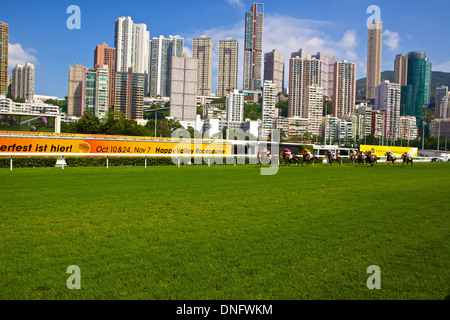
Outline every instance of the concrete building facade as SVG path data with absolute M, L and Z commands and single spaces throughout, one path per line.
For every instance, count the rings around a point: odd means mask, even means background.
M 226 40 L 219 40 L 219 55 L 218 70 L 217 91 L 216 93 L 218 97 L 226 96 L 229 91 L 237 88 L 238 62 L 238 40 L 232 40 L 229 36 Z
M 198 96 L 207 96 L 211 95 L 212 89 L 212 76 L 213 54 L 213 42 L 212 38 L 208 38 L 204 35 L 200 35 L 202 37 L 193 39 L 192 53 L 192 57 L 198 60 L 197 93 Z
M 172 57 L 171 69 L 170 100 L 170 117 L 176 118 L 181 121 L 196 121 L 197 101 L 197 92 L 198 60 L 193 58 L 179 57 Z
M 12 71 L 12 75 L 11 92 L 14 99 L 21 98 L 31 102 L 34 98 L 35 78 L 35 66 L 28 62 L 25 66 L 18 64 L 14 67 Z
M 264 4 L 253 3 L 249 11 L 245 15 L 245 21 L 244 66 L 243 89 L 250 90 L 261 90 L 262 83 L 262 76 L 261 72 L 262 64 L 262 50 L 263 28 Z
M 382 48 L 382 42 L 383 24 L 381 20 L 375 20 L 372 24 L 368 29 L 368 35 L 367 58 L 367 74 L 366 95 L 366 99 L 375 99 L 376 93 L 376 88 L 381 82 L 381 70 Z
M 333 107 L 332 112 L 333 116 L 344 120 L 345 115 L 354 113 L 354 111 L 356 100 L 356 63 L 347 62 L 345 60 L 341 62 L 336 62 L 334 66 L 333 97 L 332 104 L 333 102 Z
M 285 56 L 279 52 L 275 49 L 270 52 L 264 54 L 264 81 L 271 81 L 275 84 L 276 88 L 276 94 L 284 91 L 285 66 Z
M 8 89 L 8 60 L 9 38 L 9 25 L 4 22 L 0 21 L 0 95 L 6 96 Z

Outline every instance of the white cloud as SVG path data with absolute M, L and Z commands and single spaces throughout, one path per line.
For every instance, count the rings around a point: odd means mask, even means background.
M 226 0 L 226 1 L 229 5 L 233 5 L 237 6 L 242 7 L 244 6 L 243 1 L 244 0 Z
M 437 65 L 433 65 L 433 71 L 450 72 L 450 61 L 447 61 Z
M 398 49 L 400 41 L 400 37 L 398 33 L 397 32 L 393 32 L 389 30 L 386 30 L 383 32 L 383 36 L 387 39 L 383 42 L 392 50 Z
M 21 44 L 17 43 L 18 44 L 9 44 L 8 53 L 8 67 L 10 68 L 14 68 L 17 64 L 21 64 L 23 65 L 27 63 L 31 63 L 36 64 L 38 61 L 36 57 L 32 54 L 36 52 L 35 51 L 34 49 L 24 49 Z
M 297 19 L 289 16 L 277 14 L 266 14 L 264 19 L 263 42 L 263 53 L 269 52 L 275 49 L 285 55 L 286 60 L 285 73 L 286 86 L 288 83 L 289 61 L 291 53 L 302 49 L 311 54 L 322 52 L 327 55 L 334 55 L 338 57 L 338 60 L 347 60 L 353 62 L 359 62 L 360 58 L 356 52 L 358 42 L 356 30 L 347 30 L 339 40 L 322 31 L 333 27 L 333 22 L 315 20 Z M 244 20 L 230 26 L 222 26 L 213 28 L 206 30 L 199 30 L 194 34 L 186 35 L 185 40 L 191 48 L 193 39 L 203 34 L 213 39 L 214 45 L 213 68 L 213 79 L 217 78 L 218 50 L 218 44 L 219 40 L 225 40 L 228 36 L 239 42 L 238 88 L 242 87 L 243 58 L 244 46 Z M 212 87 L 213 91 L 217 88 Z
M 186 54 L 187 52 L 187 57 L 191 58 L 192 56 L 192 49 L 189 47 L 184 46 L 183 50 Z

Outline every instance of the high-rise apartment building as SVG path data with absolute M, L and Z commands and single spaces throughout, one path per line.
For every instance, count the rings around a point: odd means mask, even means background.
M 309 85 L 315 85 L 321 87 L 321 61 L 313 58 L 303 50 L 300 50 L 291 54 L 289 70 L 289 87 L 288 110 L 288 117 L 296 117 L 307 118 L 308 116 L 305 111 L 306 97 L 306 91 Z
M 193 39 L 192 53 L 192 57 L 198 60 L 198 71 L 197 84 L 198 88 L 197 93 L 198 96 L 210 96 L 212 89 L 212 72 L 213 50 L 213 42 L 212 38 L 208 38 L 204 35 L 200 35 L 202 37 Z
M 277 94 L 284 91 L 285 66 L 285 56 L 279 52 L 275 49 L 270 52 L 264 54 L 264 81 L 272 81 L 276 86 L 276 92 Z
M 244 55 L 244 69 L 243 90 L 261 90 L 262 75 L 261 71 L 262 65 L 262 49 L 264 4 L 253 3 L 249 12 L 246 12 L 245 17 L 245 32 Z
M 244 113 L 244 94 L 240 93 L 238 89 L 234 89 L 227 94 L 226 99 L 227 120 L 228 122 L 233 121 L 243 121 Z
M 170 95 L 170 76 L 172 57 L 183 57 L 184 38 L 178 36 L 169 36 L 167 39 L 162 36 L 153 38 L 151 48 L 151 58 L 150 62 L 151 66 L 150 77 L 150 97 L 160 96 L 167 97 Z
M 400 116 L 400 122 L 399 126 L 400 126 L 399 132 L 401 140 L 402 139 L 409 140 L 413 140 L 417 139 L 418 135 L 418 131 L 416 119 L 414 116 Z
M 171 69 L 170 102 L 170 117 L 174 117 L 181 121 L 196 121 L 197 99 L 197 92 L 198 60 L 193 58 L 181 57 L 172 57 Z
M 143 119 L 144 95 L 145 74 L 133 72 L 133 68 L 129 68 L 127 72 L 116 72 L 115 97 L 115 101 L 114 110 L 122 112 L 127 119 Z
M 35 78 L 35 68 L 33 64 L 27 63 L 25 66 L 18 64 L 14 67 L 12 71 L 12 75 L 11 92 L 14 99 L 21 98 L 31 102 L 34 98 Z
M 116 49 L 108 47 L 105 43 L 101 45 L 97 45 L 94 54 L 94 70 L 97 70 L 99 68 L 103 68 L 103 66 L 107 65 L 110 73 L 109 90 L 109 105 L 111 108 L 114 106 L 115 96 L 115 84 L 116 62 Z
M 87 69 L 81 64 L 75 64 L 74 67 L 69 67 L 68 93 L 68 104 L 67 115 L 70 117 L 80 117 L 84 114 L 85 90 L 85 74 Z
M 371 134 L 378 138 L 380 138 L 384 137 L 385 124 L 386 116 L 386 110 L 372 110 Z
M 84 114 L 85 110 L 90 110 L 95 115 L 100 118 L 104 118 L 109 110 L 110 71 L 107 65 L 99 67 L 95 70 L 90 70 L 81 64 L 75 64 L 74 67 L 69 67 L 68 105 L 68 111 L 67 113 L 69 117 L 80 117 Z
M 1 21 L 0 22 L 0 95 L 6 96 L 8 89 L 8 57 L 9 35 L 9 25 Z
M 219 58 L 218 71 L 217 92 L 217 96 L 220 97 L 226 96 L 229 91 L 237 88 L 238 61 L 238 40 L 232 40 L 229 36 L 226 40 L 219 40 Z
M 400 85 L 395 83 L 391 83 L 387 80 L 385 80 L 377 87 L 376 94 L 375 110 L 386 110 L 385 127 L 385 137 L 397 139 L 400 135 L 400 111 L 401 93 L 401 89 Z
M 271 81 L 267 80 L 264 81 L 263 94 L 262 113 L 261 136 L 264 138 L 268 138 L 270 135 L 272 129 L 274 129 L 275 109 L 275 104 L 276 100 L 277 92 L 276 93 L 277 88 L 276 84 Z
M 334 87 L 332 104 L 333 102 L 333 116 L 342 119 L 348 114 L 354 113 L 355 104 L 356 98 L 356 63 L 347 62 L 345 60 L 341 62 L 336 62 L 334 66 L 334 81 L 333 85 Z
M 448 86 L 441 85 L 440 87 L 436 87 L 435 100 L 435 118 L 444 117 L 441 107 L 442 103 L 444 97 L 448 96 L 449 92 L 448 90 Z
M 367 59 L 367 73 L 366 96 L 367 99 L 375 99 L 376 92 L 376 88 L 381 82 L 381 70 L 382 48 L 382 36 L 383 24 L 381 20 L 375 20 L 368 29 L 368 36 Z
M 401 115 L 408 115 L 415 116 L 419 127 L 422 126 L 423 111 L 424 107 L 428 105 L 430 101 L 431 79 L 431 75 L 432 65 L 429 59 L 426 58 L 425 52 L 410 52 L 408 55 L 408 64 L 407 85 L 401 88 Z
M 398 54 L 395 59 L 394 64 L 394 83 L 400 84 L 400 86 L 406 86 L 407 84 L 408 64 L 408 60 L 407 56 L 403 56 L 403 54 Z
M 321 71 L 321 85 L 323 89 L 324 95 L 326 97 L 331 98 L 333 94 L 334 72 L 334 66 L 337 61 L 337 56 L 332 56 L 326 55 L 321 52 L 316 53 L 318 54 L 311 56 L 321 61 L 322 70 Z
M 150 57 L 150 33 L 147 29 L 146 24 L 134 24 L 131 17 L 121 17 L 116 20 L 115 27 L 116 69 L 117 72 L 128 72 L 129 68 L 133 68 L 133 72 L 138 73 L 144 73 L 146 78 L 148 79 L 150 65 L 149 61 Z M 145 88 L 144 94 L 148 94 L 148 88 Z
M 315 85 L 310 85 L 306 90 L 306 96 L 305 113 L 308 119 L 308 131 L 312 134 L 318 136 L 321 134 L 321 129 L 323 113 L 323 106 L 324 92 L 322 87 Z
M 359 133 L 360 137 L 369 136 L 372 132 L 372 114 L 373 108 L 365 103 L 361 103 L 355 107 L 355 112 L 353 113 L 359 115 Z
M 85 70 L 84 87 L 84 109 L 87 109 L 91 111 L 91 113 L 101 119 L 106 117 L 108 110 L 109 112 L 110 93 L 109 95 L 110 85 L 110 73 L 108 65 L 103 65 L 105 66 L 99 67 L 95 70 Z

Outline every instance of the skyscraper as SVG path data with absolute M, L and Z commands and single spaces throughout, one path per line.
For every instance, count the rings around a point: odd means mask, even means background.
M 300 50 L 291 54 L 289 73 L 289 87 L 288 110 L 288 117 L 295 117 L 308 118 L 305 107 L 306 103 L 306 91 L 309 85 L 314 85 L 321 86 L 321 61 L 313 58 L 303 50 Z
M 131 17 L 120 17 L 116 20 L 115 27 L 115 37 L 116 59 L 116 72 L 128 72 L 129 68 L 133 68 L 133 72 L 138 73 L 143 73 L 147 75 L 149 74 L 149 63 L 150 53 L 149 51 L 150 33 L 147 29 L 146 24 L 134 24 Z M 147 93 L 148 89 L 144 91 Z
M 331 98 L 333 94 L 334 71 L 334 65 L 337 61 L 337 56 L 332 56 L 326 55 L 321 52 L 316 53 L 318 54 L 311 56 L 321 61 L 322 68 L 321 73 L 321 85 L 323 89 L 323 93 L 325 97 Z
M 448 86 L 441 85 L 440 87 L 436 87 L 435 100 L 435 117 L 439 118 L 440 117 L 445 117 L 444 114 L 443 109 L 442 111 L 441 106 L 443 99 L 443 98 L 447 96 L 449 92 L 448 90 Z
M 116 62 L 116 49 L 108 47 L 105 43 L 101 45 L 97 45 L 94 54 L 94 70 L 97 70 L 99 68 L 103 68 L 103 66 L 107 65 L 110 73 L 109 90 L 109 106 L 112 107 L 114 106 L 115 94 L 115 84 Z
M 285 56 L 279 52 L 275 49 L 270 52 L 264 54 L 264 81 L 272 81 L 276 86 L 276 93 L 283 92 L 284 88 L 285 66 Z
M 8 89 L 8 57 L 9 35 L 9 25 L 1 21 L 0 22 L 0 95 L 6 96 Z
M 227 120 L 228 122 L 233 121 L 243 121 L 244 111 L 244 97 L 243 93 L 240 93 L 238 89 L 234 89 L 227 94 L 226 99 Z
M 382 36 L 383 24 L 381 20 L 375 20 L 372 24 L 368 29 L 368 36 L 367 59 L 367 73 L 366 96 L 367 99 L 375 99 L 376 92 L 376 88 L 381 82 L 381 69 L 382 47 Z
M 419 127 L 422 127 L 423 109 L 430 101 L 431 73 L 432 65 L 429 59 L 426 58 L 425 52 L 411 52 L 407 54 L 408 66 L 407 85 L 401 88 L 401 115 L 410 115 L 416 117 Z
M 198 60 L 198 71 L 197 84 L 198 88 L 197 93 L 198 96 L 210 96 L 212 89 L 212 71 L 213 49 L 213 42 L 212 38 L 207 38 L 204 34 L 199 38 L 194 38 L 193 41 L 192 52 L 193 58 Z
M 270 134 L 272 129 L 274 129 L 275 111 L 275 100 L 277 95 L 276 88 L 277 88 L 276 84 L 269 80 L 264 80 L 263 94 L 262 113 L 261 136 L 266 139 Z
M 172 57 L 182 57 L 184 44 L 184 38 L 177 36 L 169 36 L 167 39 L 162 36 L 153 38 L 151 48 L 151 59 L 150 66 L 151 64 L 150 79 L 150 96 L 161 96 L 168 97 L 170 94 L 170 74 Z
M 74 67 L 69 67 L 68 94 L 68 104 L 67 115 L 70 117 L 80 117 L 84 114 L 85 90 L 85 74 L 87 69 L 81 64 L 75 64 Z
M 334 86 L 332 104 L 333 102 L 333 116 L 342 119 L 347 115 L 354 113 L 355 108 L 356 92 L 356 63 L 347 62 L 345 60 L 341 62 L 336 62 L 334 66 Z
M 394 64 L 394 83 L 400 84 L 400 86 L 406 86 L 407 84 L 408 65 L 408 61 L 407 56 L 403 56 L 402 54 L 398 54 L 395 59 Z
M 229 36 L 226 40 L 219 40 L 219 56 L 218 73 L 217 96 L 221 97 L 225 96 L 229 91 L 237 88 L 238 61 L 238 40 L 232 40 Z
M 323 88 L 317 85 L 309 85 L 306 91 L 306 96 L 305 113 L 308 119 L 308 131 L 314 135 L 319 136 L 321 132 L 322 119 L 323 113 L 323 103 L 324 93 Z
M 244 90 L 260 90 L 262 78 L 261 70 L 262 64 L 262 48 L 263 28 L 264 4 L 253 3 L 249 12 L 246 12 L 245 19 L 245 32 L 244 55 Z
M 25 66 L 18 64 L 14 67 L 12 71 L 12 75 L 11 92 L 14 99 L 21 98 L 30 101 L 34 99 L 35 75 L 35 68 L 33 64 L 27 63 Z
M 400 84 L 392 83 L 385 79 L 377 88 L 376 95 L 375 110 L 386 110 L 385 125 L 384 133 L 386 138 L 392 138 L 396 139 L 400 137 L 400 110 L 401 90 Z
M 144 93 L 145 74 L 133 72 L 133 68 L 129 68 L 127 72 L 116 72 L 115 97 L 115 101 L 114 110 L 122 112 L 127 119 L 143 119 Z
M 171 69 L 170 102 L 170 117 L 174 117 L 181 121 L 196 121 L 196 107 L 197 89 L 198 63 L 197 59 L 184 57 L 172 57 Z
M 96 70 L 90 70 L 81 64 L 75 64 L 74 67 L 69 67 L 68 105 L 68 111 L 67 113 L 69 117 L 80 117 L 84 114 L 85 110 L 89 110 L 96 116 L 100 118 L 104 118 L 109 110 L 109 92 L 110 72 L 107 65 L 100 67 L 98 65 Z
M 109 96 L 110 84 L 110 73 L 108 65 L 103 65 L 105 66 L 99 67 L 95 70 L 85 70 L 84 86 L 84 110 L 88 109 L 93 114 L 99 118 L 105 118 L 107 113 L 109 110 L 109 102 L 110 94 Z

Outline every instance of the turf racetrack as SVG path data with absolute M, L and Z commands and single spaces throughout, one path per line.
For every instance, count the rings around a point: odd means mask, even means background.
M 281 167 L 276 176 L 260 176 L 260 169 L 253 165 L 242 166 L 121 168 L 58 168 L 0 170 L 1 187 L 0 216 L 0 299 L 249 299 L 286 300 L 315 299 L 444 299 L 449 297 L 450 261 L 450 222 L 449 215 L 450 163 L 414 164 L 413 168 L 389 167 L 381 164 L 373 168 L 356 165 L 299 167 Z M 67 267 L 75 264 L 81 268 L 81 290 L 69 290 L 65 284 L 68 278 Z M 370 265 L 379 265 L 381 272 L 381 290 L 369 290 L 366 285 Z

